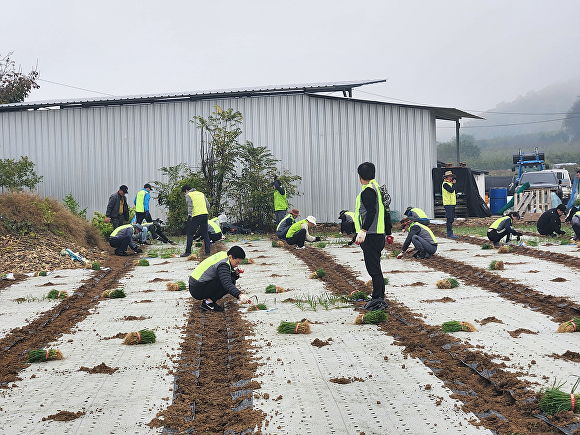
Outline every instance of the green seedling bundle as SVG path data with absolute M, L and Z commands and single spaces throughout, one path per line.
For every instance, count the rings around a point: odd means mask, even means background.
M 55 289 L 51 289 L 53 290 L 50 290 L 47 296 L 48 299 L 64 299 L 68 297 L 68 294 L 65 290 L 59 291 Z
M 28 363 L 38 362 L 42 362 L 50 360 L 60 360 L 64 358 L 61 351 L 57 349 L 37 349 L 35 350 L 31 350 L 28 355 Z
M 310 275 L 310 279 L 319 279 L 327 275 L 325 271 L 321 268 L 317 270 Z
M 267 310 L 267 306 L 266 305 L 262 303 L 257 303 L 259 304 L 251 305 L 248 307 L 248 311 L 254 311 Z
M 277 329 L 278 333 L 285 334 L 307 334 L 311 333 L 310 324 L 308 320 L 306 320 L 299 322 L 288 322 L 282 321 Z
M 101 296 L 107 298 L 112 298 L 110 299 L 117 298 L 122 298 L 126 297 L 124 290 L 120 289 L 114 289 L 110 290 L 107 290 L 103 292 Z
M 176 281 L 178 282 L 169 282 L 166 284 L 167 290 L 172 291 L 181 291 L 186 290 L 187 286 L 186 286 L 185 282 L 181 281 Z
M 140 259 L 138 263 L 138 266 L 149 266 L 149 261 L 146 259 Z
M 363 291 L 362 291 L 358 290 L 360 291 L 355 291 L 351 293 L 350 294 L 348 298 L 350 299 L 348 300 L 368 300 L 369 298 L 369 296 Z
M 575 413 L 580 412 L 579 406 L 580 394 L 573 394 L 580 382 L 580 378 L 577 379 L 570 393 L 566 393 L 560 389 L 565 384 L 561 384 L 557 386 L 554 383 L 553 387 L 546 390 L 543 395 L 540 401 L 540 408 L 546 415 L 554 415 L 561 411 L 571 411 Z
M 354 324 L 377 324 L 387 320 L 387 314 L 382 310 L 377 310 L 375 311 L 371 311 L 367 313 L 360 314 L 355 318 Z
M 271 284 L 267 286 L 265 290 L 266 293 L 282 293 L 286 291 L 288 291 L 287 290 L 281 287 Z
M 455 288 L 459 286 L 459 282 L 456 279 L 452 278 L 447 278 L 437 281 L 436 286 L 440 289 L 448 289 Z
M 441 330 L 446 333 L 453 332 L 460 332 L 458 331 L 473 332 L 478 331 L 472 323 L 466 322 L 454 321 L 450 321 L 442 324 Z
M 575 317 L 571 320 L 560 324 L 556 332 L 561 333 L 569 333 L 576 332 L 579 330 L 580 326 L 580 318 L 576 317 Z
M 126 335 L 123 344 L 132 345 L 143 344 L 154 343 L 156 339 L 155 334 L 152 330 L 144 329 L 137 332 L 131 332 Z
M 489 266 L 489 270 L 504 270 L 504 262 L 500 260 L 492 260 Z
M 102 268 L 101 267 L 100 263 L 95 261 L 96 262 L 93 262 L 91 266 L 92 270 L 98 271 Z

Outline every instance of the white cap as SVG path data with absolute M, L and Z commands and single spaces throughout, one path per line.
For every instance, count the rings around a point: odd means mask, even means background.
M 306 219 L 306 220 L 314 225 L 316 225 L 316 218 L 312 216 L 308 216 Z

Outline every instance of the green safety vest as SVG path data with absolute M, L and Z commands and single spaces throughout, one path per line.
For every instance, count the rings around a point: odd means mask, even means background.
M 279 231 L 280 229 L 280 227 L 289 217 L 292 218 L 292 221 L 294 224 L 295 220 L 293 215 L 289 213 L 279 222 L 277 226 L 276 231 Z
M 411 211 L 415 213 L 419 218 L 424 219 L 428 219 L 428 217 L 424 211 L 419 208 L 412 208 Z
M 213 229 L 216 234 L 221 232 L 221 229 L 219 225 L 219 217 L 218 219 L 217 217 L 210 220 L 208 220 L 208 225 Z
M 145 211 L 144 206 L 144 201 L 145 195 L 149 192 L 145 189 L 141 189 L 136 196 L 135 205 L 135 212 L 140 213 L 144 212 Z
M 191 191 L 187 193 L 190 197 L 192 201 L 192 212 L 191 216 L 193 217 L 204 214 L 208 214 L 205 197 L 203 193 L 199 191 Z
M 361 191 L 357 197 L 354 218 L 356 233 L 360 232 L 367 213 L 363 203 L 362 205 L 361 196 L 365 188 L 371 188 L 375 190 L 377 199 L 376 206 L 377 213 L 370 227 L 367 231 L 367 234 L 385 234 L 385 226 L 384 222 L 385 216 L 385 211 L 380 190 L 378 183 L 374 178 L 368 184 L 364 185 Z
M 298 221 L 291 225 L 286 234 L 286 238 L 288 238 L 292 237 L 295 233 L 301 229 L 301 225 L 304 223 L 307 223 L 308 225 L 308 221 L 305 219 Z
M 443 205 L 456 205 L 456 196 L 455 192 L 448 192 L 443 186 L 443 185 L 448 184 L 452 187 L 453 185 L 454 184 L 448 181 L 444 181 L 442 187 L 442 191 Z
M 134 228 L 132 224 L 125 224 L 114 229 L 112 233 L 111 232 L 110 237 L 115 237 L 120 230 L 130 227 L 133 229 L 133 234 L 134 232 Z
M 351 217 L 353 222 L 355 221 L 355 213 L 353 212 L 348 212 L 348 211 L 344 213 L 346 215 Z
M 495 220 L 489 228 L 490 229 L 495 229 L 497 230 L 500 224 L 507 219 L 510 219 L 510 224 L 514 225 L 513 224 L 513 221 L 512 221 L 510 216 L 504 216 Z
M 284 211 L 288 209 L 288 205 L 286 192 L 283 196 L 282 196 L 276 188 L 274 191 L 274 207 L 275 211 L 280 211 L 284 210 Z
M 417 222 L 414 223 L 412 223 L 409 227 L 409 231 L 411 227 L 415 225 L 419 226 L 419 227 L 428 232 L 432 239 L 434 244 L 437 244 L 437 241 L 433 233 L 430 228 L 424 225 Z
M 210 281 L 214 279 L 217 275 L 217 270 L 219 265 L 223 263 L 227 263 L 231 271 L 231 266 L 227 253 L 223 251 L 212 255 L 201 262 L 194 270 L 191 274 L 192 278 L 201 283 Z

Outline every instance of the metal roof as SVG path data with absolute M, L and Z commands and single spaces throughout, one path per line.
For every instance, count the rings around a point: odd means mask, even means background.
M 306 93 L 333 92 L 341 91 L 346 96 L 352 96 L 352 89 L 365 85 L 383 82 L 387 79 L 375 79 L 373 80 L 348 81 L 321 83 L 285 85 L 266 86 L 251 88 L 227 89 L 188 92 L 115 97 L 105 98 L 70 99 L 46 101 L 13 103 L 0 105 L 0 111 L 15 111 L 45 108 L 67 108 L 147 103 L 170 101 L 196 100 L 210 98 L 224 98 L 282 94 Z

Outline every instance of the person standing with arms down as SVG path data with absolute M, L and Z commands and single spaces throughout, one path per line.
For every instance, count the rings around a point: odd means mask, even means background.
M 113 230 L 129 221 L 129 212 L 127 202 L 125 195 L 128 193 L 128 189 L 126 185 L 121 185 L 118 191 L 110 196 L 105 216 L 104 222 L 113 224 Z
M 385 293 L 385 285 L 380 263 L 381 253 L 385 245 L 385 210 L 379 185 L 375 178 L 375 164 L 366 162 L 359 165 L 357 170 L 362 189 L 356 200 L 355 219 L 355 229 L 357 233 L 355 243 L 361 246 L 366 269 L 372 279 L 373 286 L 372 299 L 363 307 L 369 311 L 374 310 L 385 309 L 387 305 L 384 299 Z
M 135 216 L 137 224 L 142 224 L 143 220 L 150 223 L 153 222 L 149 209 L 150 194 L 152 187 L 149 183 L 146 183 L 143 188 L 143 189 L 139 191 L 135 197 L 134 202 L 136 215 Z
M 456 196 L 456 176 L 450 171 L 446 171 L 443 177 L 444 179 L 442 186 L 442 196 L 446 217 L 446 223 L 447 237 L 452 238 L 458 238 L 453 233 L 452 225 L 455 218 Z
M 188 257 L 191 253 L 191 249 L 193 242 L 194 234 L 199 230 L 200 235 L 204 238 L 205 255 L 210 255 L 210 240 L 208 232 L 208 217 L 209 203 L 203 193 L 191 188 L 188 184 L 182 187 L 182 192 L 184 193 L 188 211 L 188 216 L 186 229 L 187 239 L 185 253 L 180 256 L 183 257 Z
M 271 184 L 274 188 L 274 205 L 276 225 L 278 225 L 282 219 L 286 216 L 288 207 L 287 195 L 285 189 L 281 186 L 281 182 L 278 180 L 276 175 L 274 175 L 274 180 Z

